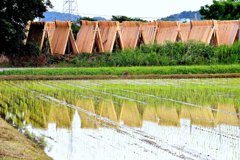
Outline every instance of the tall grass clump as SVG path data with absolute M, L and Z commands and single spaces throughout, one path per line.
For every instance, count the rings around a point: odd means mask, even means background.
M 100 67 L 133 66 L 164 66 L 187 65 L 199 65 L 222 64 L 235 64 L 239 63 L 240 59 L 240 43 L 236 43 L 231 46 L 227 46 L 223 45 L 218 47 L 213 47 L 213 46 L 198 42 L 192 42 L 178 42 L 177 43 L 169 42 L 161 45 L 157 44 L 149 45 L 142 45 L 138 48 L 134 49 L 126 49 L 122 51 L 116 51 L 112 53 L 92 54 L 81 54 L 72 58 L 68 58 L 61 62 L 61 66 L 84 67 Z
M 168 43 L 161 45 L 153 44 L 155 45 L 149 46 L 144 46 L 140 47 L 139 51 L 146 54 L 154 52 L 159 55 L 160 66 L 161 65 L 187 65 L 206 64 L 210 64 L 211 62 L 210 57 L 212 57 L 214 53 L 214 48 L 211 46 L 203 43 L 189 42 L 185 43 L 179 42 L 175 43 L 169 42 Z
M 240 42 L 236 43 L 235 43 L 231 46 L 222 45 L 218 47 L 215 48 L 214 57 L 216 61 L 217 59 L 217 63 L 222 64 L 238 64 L 240 61 Z

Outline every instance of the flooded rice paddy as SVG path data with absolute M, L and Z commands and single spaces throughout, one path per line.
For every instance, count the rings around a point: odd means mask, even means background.
M 6 120 L 23 132 L 28 132 L 36 136 L 44 139 L 45 146 L 44 150 L 51 158 L 59 160 L 73 160 L 77 159 L 92 160 L 106 159 L 104 160 L 120 159 L 151 160 L 164 159 L 168 160 L 181 159 L 199 159 L 236 160 L 240 159 L 240 113 L 240 79 L 182 79 L 178 80 L 113 80 L 91 81 L 4 81 L 0 82 L 0 116 Z

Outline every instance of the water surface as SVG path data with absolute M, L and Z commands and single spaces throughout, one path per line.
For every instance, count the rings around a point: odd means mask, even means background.
M 213 159 L 234 160 L 240 159 L 240 153 L 239 149 L 240 139 L 240 122 L 239 118 L 240 96 L 240 79 L 182 79 L 180 80 L 117 80 L 95 81 L 26 81 L 0 82 L 0 110 L 1 116 L 15 125 L 34 134 L 38 137 L 43 137 L 46 144 L 45 151 L 47 154 L 55 159 L 63 159 L 72 160 L 81 158 L 82 159 L 130 159 L 151 159 Z

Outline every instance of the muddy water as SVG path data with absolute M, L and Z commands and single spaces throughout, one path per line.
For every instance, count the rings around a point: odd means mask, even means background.
M 42 95 L 36 93 L 36 97 L 42 96 L 42 101 L 47 99 L 52 101 L 51 106 L 34 105 L 38 107 L 29 107 L 22 112 L 22 117 L 16 115 L 21 113 L 15 112 L 18 108 L 8 108 L 7 112 L 0 110 L 2 117 L 16 119 L 14 123 L 20 122 L 30 133 L 32 133 L 38 137 L 43 137 L 46 143 L 45 152 L 54 159 L 65 160 L 84 159 L 89 160 L 110 159 L 108 160 L 117 159 L 142 160 L 149 159 L 209 159 L 236 160 L 240 159 L 240 130 L 239 111 L 235 104 L 219 102 L 212 106 L 189 105 L 184 103 L 180 106 L 174 103 L 169 105 L 160 101 L 154 101 L 154 103 L 150 103 L 151 99 L 144 99 L 147 95 L 144 91 L 145 97 L 141 99 L 136 98 L 122 94 L 114 88 L 114 93 L 107 90 L 97 90 L 101 93 L 92 98 L 86 91 L 83 97 L 70 102 L 67 97 L 61 100 L 51 95 L 46 96 L 47 92 Z M 129 85 L 132 83 L 139 85 L 148 83 L 160 85 L 171 84 L 166 81 L 152 81 L 136 81 L 120 82 Z M 44 83 L 44 86 L 55 87 L 55 82 Z M 82 85 L 82 82 L 70 82 L 76 87 Z M 102 97 L 106 92 L 116 96 L 108 97 Z M 195 80 L 188 81 L 186 83 L 201 83 Z M 84 86 L 86 87 L 88 83 L 94 84 L 86 81 Z M 119 83 L 111 80 L 111 84 Z M 66 85 L 59 86 L 63 90 Z M 109 83 L 106 81 L 99 83 L 104 84 Z M 174 83 L 173 85 L 179 87 L 179 84 Z M 70 89 L 67 93 L 72 94 Z M 231 90 L 231 86 L 227 86 Z M 229 89 L 226 93 L 229 94 Z M 102 98 L 95 98 L 99 96 Z M 120 101 L 115 98 L 121 99 Z

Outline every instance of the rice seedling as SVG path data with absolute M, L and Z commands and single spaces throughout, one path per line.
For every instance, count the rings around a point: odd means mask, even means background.
M 236 142 L 239 140 L 238 130 L 239 122 L 240 79 L 187 79 L 173 80 L 114 80 L 110 81 L 106 80 L 98 81 L 0 81 L 0 111 L 1 115 L 4 119 L 8 120 L 14 125 L 19 127 L 30 126 L 34 129 L 43 130 L 49 130 L 49 124 L 54 124 L 57 129 L 66 130 L 73 130 L 72 125 L 76 118 L 81 118 L 78 127 L 82 129 L 87 133 L 94 130 L 103 131 L 110 128 L 117 130 L 121 133 L 127 132 L 131 135 L 142 138 L 152 136 L 148 134 L 151 130 L 140 134 L 140 130 L 155 126 L 162 127 L 161 130 L 177 130 L 183 128 L 191 128 L 193 132 L 201 131 L 202 134 L 208 134 L 212 136 L 222 136 L 226 143 L 230 143 L 230 140 Z M 157 145 L 167 140 L 157 137 L 152 137 Z M 182 123 L 183 119 L 190 123 Z M 186 143 L 186 148 L 192 145 Z M 228 128 L 223 128 L 223 126 L 228 126 Z M 222 127 L 220 131 L 219 127 Z
M 130 76 L 145 75 L 179 75 L 184 74 L 182 75 L 203 74 L 236 74 L 240 73 L 240 65 L 238 64 L 235 64 L 231 65 L 203 65 L 195 66 L 197 65 L 185 66 L 157 66 L 145 67 L 141 66 L 127 67 L 109 67 L 87 68 L 47 68 L 27 69 L 7 70 L 0 72 L 0 76 L 9 76 L 13 75 L 18 76 L 46 76 L 44 77 L 50 76 L 54 77 L 55 76 L 62 76 L 64 79 L 64 76 L 110 76 L 122 76 L 126 75 Z

